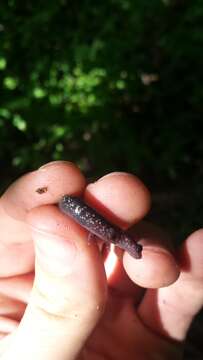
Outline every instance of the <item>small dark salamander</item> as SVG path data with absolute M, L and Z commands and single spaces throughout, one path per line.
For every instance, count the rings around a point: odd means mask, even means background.
M 112 243 L 126 251 L 133 257 L 137 259 L 140 259 L 142 255 L 142 245 L 138 244 L 127 232 L 123 231 L 118 227 L 112 224 L 96 211 L 86 204 L 85 204 L 83 200 L 79 198 L 74 196 L 64 195 L 59 202 L 59 207 L 62 212 L 72 217 L 75 221 L 81 225 L 86 229 L 101 239 L 108 243 Z

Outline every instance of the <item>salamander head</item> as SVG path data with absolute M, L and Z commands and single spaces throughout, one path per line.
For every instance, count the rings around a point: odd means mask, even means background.
M 118 246 L 119 246 L 126 251 L 133 257 L 137 259 L 140 259 L 142 256 L 142 245 L 137 243 L 128 233 L 122 232 L 119 241 Z

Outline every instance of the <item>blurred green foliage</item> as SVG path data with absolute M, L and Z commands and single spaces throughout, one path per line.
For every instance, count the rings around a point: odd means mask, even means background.
M 191 1 L 183 0 L 112 0 L 104 1 L 82 0 L 45 0 L 29 1 L 9 0 L 0 3 L 0 162 L 5 171 L 12 168 L 17 173 L 35 168 L 45 162 L 56 159 L 66 159 L 74 161 L 88 174 L 99 175 L 115 169 L 125 170 L 157 178 L 176 179 L 186 173 L 201 168 L 200 164 L 203 145 L 200 129 L 203 113 L 203 72 L 202 68 L 203 50 L 203 7 L 202 0 Z

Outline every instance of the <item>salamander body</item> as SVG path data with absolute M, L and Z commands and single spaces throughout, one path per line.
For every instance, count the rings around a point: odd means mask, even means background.
M 90 232 L 92 233 L 104 241 L 110 243 L 112 243 L 126 251 L 132 256 L 137 259 L 141 258 L 142 250 L 142 245 L 138 244 L 127 232 L 123 231 L 118 227 L 112 224 L 101 215 L 95 210 L 86 204 L 81 198 L 73 196 L 68 195 L 64 195 L 59 202 L 59 207 L 62 212 L 68 215 Z

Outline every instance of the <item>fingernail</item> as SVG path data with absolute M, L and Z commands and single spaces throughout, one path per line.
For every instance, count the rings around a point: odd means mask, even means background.
M 99 181 L 107 178 L 107 177 L 122 176 L 127 176 L 132 175 L 126 172 L 116 171 L 118 172 L 112 172 L 107 174 L 103 176 L 96 181 L 100 182 Z
M 59 160 L 57 161 L 53 161 L 45 164 L 40 167 L 39 168 L 38 170 L 46 169 L 47 168 L 54 165 L 68 164 L 70 162 L 63 160 Z
M 32 228 L 35 245 L 36 259 L 39 264 L 44 270 L 50 272 L 55 274 L 53 275 L 64 276 L 70 274 L 73 270 L 77 254 L 77 248 L 74 242 L 60 236 L 55 235 L 36 230 Z

